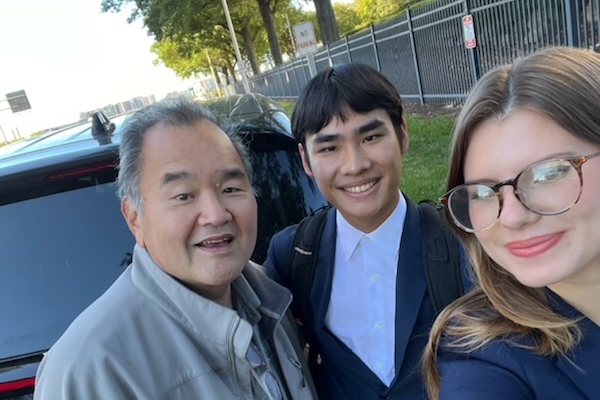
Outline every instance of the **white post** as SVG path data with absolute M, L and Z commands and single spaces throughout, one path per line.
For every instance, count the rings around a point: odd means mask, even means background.
M 250 89 L 248 81 L 246 75 L 246 70 L 245 65 L 242 59 L 240 51 L 238 45 L 235 32 L 232 23 L 228 7 L 226 0 L 222 0 L 222 2 L 231 37 L 235 52 L 239 71 L 242 77 L 244 88 L 246 93 L 250 93 Z

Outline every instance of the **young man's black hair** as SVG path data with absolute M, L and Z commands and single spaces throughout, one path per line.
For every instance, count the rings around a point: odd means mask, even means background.
M 393 84 L 382 74 L 370 67 L 362 64 L 345 64 L 328 68 L 321 72 L 309 82 L 297 100 L 292 116 L 292 131 L 296 140 L 304 145 L 306 135 L 318 132 L 330 122 L 333 117 L 338 117 L 342 120 L 347 120 L 346 107 L 355 112 L 362 113 L 378 109 L 385 109 L 397 130 L 401 129 L 400 122 L 403 116 L 401 98 Z

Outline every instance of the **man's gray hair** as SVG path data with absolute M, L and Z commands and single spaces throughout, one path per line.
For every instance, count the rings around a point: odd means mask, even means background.
M 218 120 L 209 109 L 197 102 L 182 97 L 165 99 L 141 109 L 127 117 L 122 126 L 120 144 L 120 161 L 118 179 L 118 196 L 123 200 L 126 196 L 138 211 L 142 211 L 142 202 L 140 190 L 140 177 L 142 161 L 142 150 L 146 133 L 157 124 L 179 127 L 190 126 L 199 121 L 207 120 L 220 127 Z M 230 129 L 224 129 L 240 157 L 251 184 L 253 172 L 249 152 L 241 137 Z

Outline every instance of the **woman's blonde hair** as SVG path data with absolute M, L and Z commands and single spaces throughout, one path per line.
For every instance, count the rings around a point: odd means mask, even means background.
M 516 61 L 512 64 L 499 67 L 485 74 L 476 84 L 464 105 L 454 127 L 447 185 L 448 190 L 464 182 L 464 159 L 474 130 L 483 122 L 491 119 L 501 120 L 516 110 L 527 110 L 537 112 L 548 117 L 575 136 L 591 143 L 600 144 L 600 54 L 590 50 L 568 47 L 552 47 L 537 52 Z M 440 377 L 436 365 L 436 354 L 440 339 L 444 335 L 444 345 L 466 352 L 479 348 L 494 338 L 503 337 L 518 346 L 528 348 L 543 356 L 563 354 L 576 345 L 582 335 L 575 320 L 568 319 L 551 310 L 545 289 L 530 288 L 522 284 L 486 254 L 476 237 L 453 226 L 463 242 L 473 265 L 478 283 L 472 291 L 446 308 L 435 321 L 424 353 L 422 369 L 431 400 L 438 400 Z M 518 339 L 525 336 L 533 338 L 529 345 Z

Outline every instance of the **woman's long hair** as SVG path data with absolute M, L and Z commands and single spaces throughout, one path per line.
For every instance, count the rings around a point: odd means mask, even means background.
M 464 182 L 464 160 L 474 129 L 487 120 L 501 120 L 517 110 L 528 110 L 545 115 L 575 136 L 592 143 L 600 144 L 600 54 L 588 50 L 569 47 L 551 47 L 518 60 L 512 64 L 499 67 L 485 74 L 475 86 L 464 105 L 454 127 L 449 171 L 447 181 L 448 190 Z M 431 400 L 438 400 L 440 377 L 436 365 L 436 352 L 443 335 L 444 346 L 467 352 L 481 347 L 494 338 L 503 337 L 515 345 L 528 348 L 543 356 L 564 354 L 576 345 L 582 335 L 575 320 L 566 318 L 552 310 L 544 289 L 531 288 L 522 284 L 488 256 L 475 236 L 461 230 L 450 221 L 463 242 L 470 258 L 477 278 L 477 285 L 472 291 L 449 306 L 435 320 L 423 358 L 423 374 Z M 534 340 L 519 341 L 524 335 Z

